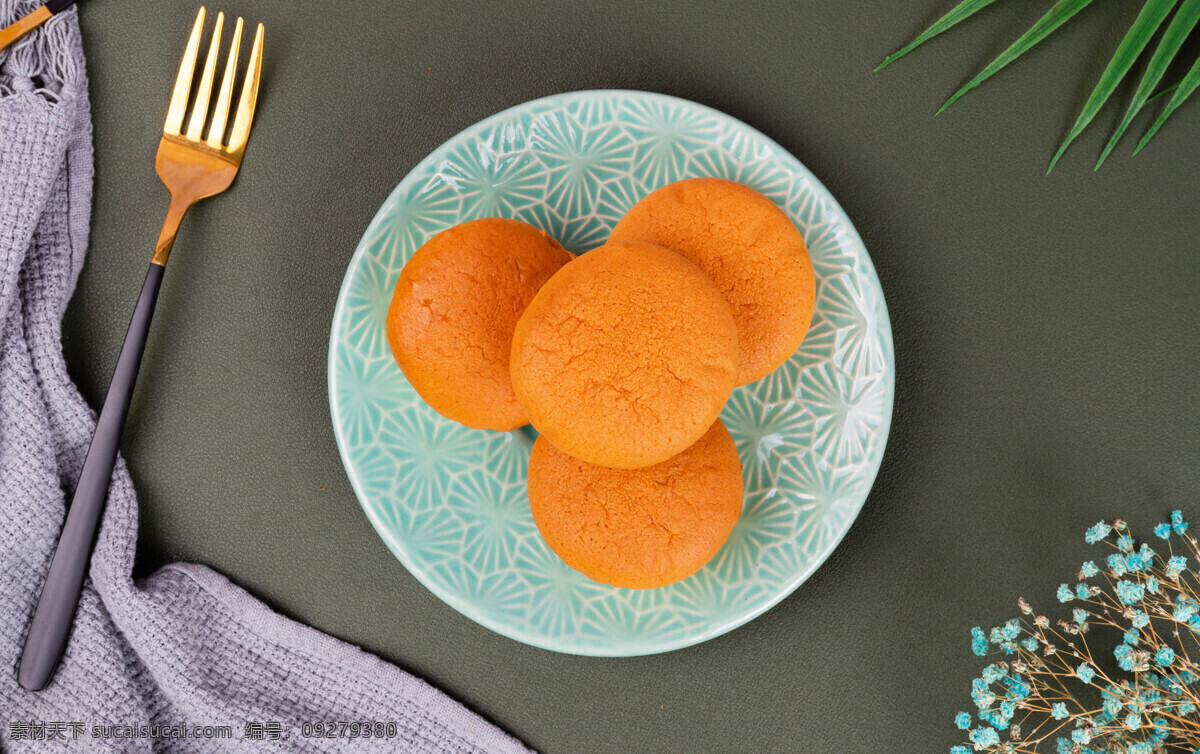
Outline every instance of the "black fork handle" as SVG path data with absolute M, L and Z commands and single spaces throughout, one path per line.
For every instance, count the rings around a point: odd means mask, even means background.
M 151 263 L 133 314 L 79 479 L 44 586 L 32 619 L 19 665 L 18 682 L 25 689 L 35 691 L 43 689 L 51 679 L 63 653 L 73 621 L 115 464 L 120 439 L 126 420 L 164 270 L 162 265 Z
M 67 9 L 71 6 L 75 4 L 76 0 L 47 0 L 44 4 L 52 14 L 57 14 Z

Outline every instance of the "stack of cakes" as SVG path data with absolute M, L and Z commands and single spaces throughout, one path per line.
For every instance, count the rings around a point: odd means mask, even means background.
M 771 200 L 742 184 L 716 179 L 692 179 L 666 185 L 643 198 L 619 222 L 605 245 L 575 258 L 544 232 L 518 221 L 488 217 L 452 227 L 428 240 L 402 270 L 388 314 L 387 333 L 394 357 L 413 387 L 439 414 L 473 428 L 509 431 L 531 422 L 539 434 L 529 461 L 528 491 L 533 517 L 545 541 L 566 563 L 596 581 L 626 588 L 655 588 L 689 577 L 713 558 L 732 531 L 742 509 L 742 468 L 732 439 L 718 416 L 734 388 L 768 375 L 792 355 L 806 335 L 814 309 L 814 272 L 800 231 Z

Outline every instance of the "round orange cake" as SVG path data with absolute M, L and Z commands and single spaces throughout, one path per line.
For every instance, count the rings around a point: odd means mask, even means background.
M 662 245 L 694 261 L 711 277 L 729 301 L 737 327 L 740 347 L 738 386 L 767 375 L 793 355 L 805 336 L 811 323 L 815 301 L 815 282 L 812 264 L 800 232 L 785 213 L 768 198 L 741 183 L 701 177 L 668 184 L 643 198 L 623 217 L 611 234 L 610 241 L 640 241 Z
M 459 224 L 439 233 L 418 249 L 402 270 L 387 314 L 386 333 L 393 355 L 414 389 L 439 414 L 473 428 L 509 431 L 529 422 L 514 394 L 509 376 L 509 358 L 515 325 L 536 293 L 572 256 L 544 232 L 525 223 L 503 218 L 486 218 Z
M 541 288 L 518 323 L 512 343 L 511 370 L 513 388 L 531 423 L 555 446 L 580 460 L 606 467 L 637 468 L 659 463 L 687 449 L 711 427 L 729 396 L 737 375 L 737 331 L 730 309 L 720 291 L 696 264 L 664 248 L 642 243 L 610 243 L 572 260 Z
M 740 462 L 734 442 L 719 419 L 694 445 L 666 461 L 640 469 L 611 469 L 582 462 L 556 449 L 543 435 L 535 442 L 529 462 L 528 487 L 533 519 L 546 542 L 567 564 L 593 580 L 619 587 L 640 589 L 661 587 L 692 575 L 712 559 L 728 537 L 741 514 L 743 487 Z

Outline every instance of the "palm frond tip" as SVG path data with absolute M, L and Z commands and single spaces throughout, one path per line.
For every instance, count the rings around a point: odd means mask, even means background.
M 1196 62 L 1181 81 L 1155 92 L 1167 70 L 1175 60 L 1185 42 L 1200 23 L 1200 0 L 1145 0 L 1138 16 L 1121 41 L 1065 138 L 1050 161 L 1047 172 L 1051 171 L 1072 143 L 1093 120 L 1146 49 L 1150 41 L 1167 20 L 1171 19 L 1146 67 L 1133 98 L 1098 159 L 1096 169 L 1102 165 L 1139 114 L 1147 105 L 1168 94 L 1172 96 L 1160 115 L 1139 142 L 1133 153 L 1139 153 L 1160 129 L 1167 119 L 1200 85 L 1200 59 Z M 1091 4 L 1093 0 L 1056 0 L 1052 7 L 1028 30 L 948 99 L 937 112 L 943 112 L 963 96 L 1009 65 Z M 887 57 L 875 70 L 880 70 L 992 4 L 996 0 L 963 0 L 902 48 Z

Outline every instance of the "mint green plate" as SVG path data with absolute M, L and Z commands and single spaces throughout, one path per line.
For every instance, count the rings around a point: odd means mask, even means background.
M 663 652 L 699 643 L 745 623 L 780 601 L 811 575 L 835 548 L 858 514 L 876 476 L 890 426 L 894 381 L 893 343 L 883 293 L 863 243 L 837 202 L 808 170 L 769 138 L 727 115 L 688 101 L 641 91 L 585 91 L 539 99 L 497 114 L 460 133 L 423 160 L 400 182 L 369 225 L 348 267 L 333 317 L 328 363 L 330 405 L 338 446 L 351 483 L 370 522 L 404 566 L 431 591 L 462 614 L 508 637 L 548 649 L 586 655 L 626 656 Z M 695 575 L 672 586 L 639 592 L 597 584 L 566 566 L 543 542 L 532 520 L 524 484 L 533 431 L 474 431 L 440 417 L 419 398 L 394 362 L 385 338 L 385 317 L 394 284 L 408 257 L 433 234 L 456 223 L 485 216 L 515 217 L 544 229 L 575 253 L 597 247 L 628 208 L 652 190 L 671 181 L 702 175 L 733 179 L 765 193 L 787 211 L 805 236 L 817 275 L 817 306 L 810 332 L 797 353 L 772 375 L 736 390 L 721 416 L 735 439 L 744 465 L 745 497 L 743 516 L 717 558 Z

